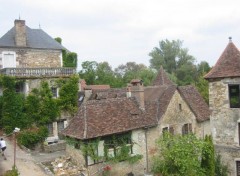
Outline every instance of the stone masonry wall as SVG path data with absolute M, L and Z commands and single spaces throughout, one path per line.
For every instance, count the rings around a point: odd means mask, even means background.
M 210 131 L 209 121 L 207 121 L 204 123 L 198 123 L 195 116 L 189 107 L 178 92 L 179 91 L 176 91 L 173 96 L 163 117 L 160 121 L 160 130 L 162 134 L 162 129 L 166 127 L 170 127 L 170 126 L 174 128 L 174 134 L 182 134 L 182 129 L 183 125 L 187 123 L 191 123 L 193 132 L 199 137 L 203 137 L 208 133 L 209 135 Z M 206 134 L 203 134 L 203 130 L 205 127 Z M 181 104 L 181 109 L 179 108 L 179 104 Z
M 156 152 L 155 142 L 158 137 L 158 131 L 156 127 L 153 128 L 145 129 L 134 130 L 132 133 L 132 140 L 134 144 L 133 147 L 133 155 L 139 154 L 143 156 L 143 158 L 136 163 L 132 164 L 129 164 L 129 162 L 125 161 L 120 162 L 116 163 L 105 163 L 105 162 L 88 166 L 88 171 L 90 175 L 97 172 L 102 168 L 107 165 L 110 165 L 111 169 L 111 175 L 117 176 L 121 176 L 126 175 L 126 174 L 131 172 L 135 174 L 136 175 L 142 175 L 147 172 L 147 166 L 148 168 L 149 172 L 151 168 L 151 164 L 150 161 L 152 157 Z M 74 161 L 76 163 L 80 166 L 85 164 L 85 160 L 83 156 L 82 155 L 81 150 L 77 149 L 74 149 L 74 147 L 68 145 L 67 148 L 67 154 L 69 154 Z M 146 150 L 146 134 L 148 143 L 147 147 L 148 151 L 148 157 L 147 157 Z M 148 165 L 147 163 L 147 159 L 148 158 Z
M 2 52 L 8 52 L 6 51 L 15 52 L 16 56 L 16 67 L 19 68 L 29 68 L 48 67 L 61 67 L 61 64 L 62 54 L 60 50 L 46 50 L 34 49 L 30 49 L 22 48 L 24 49 L 14 48 L 10 49 L 0 48 L 0 68 L 2 68 Z
M 236 176 L 236 161 L 240 160 L 240 155 L 238 127 L 238 123 L 240 123 L 240 108 L 230 108 L 229 99 L 228 84 L 240 84 L 240 78 L 236 78 L 232 79 L 228 78 L 224 78 L 226 79 L 209 82 L 209 105 L 212 112 L 210 120 L 211 122 L 211 127 L 213 139 L 215 146 L 216 151 L 221 154 L 223 163 L 229 167 L 231 176 Z

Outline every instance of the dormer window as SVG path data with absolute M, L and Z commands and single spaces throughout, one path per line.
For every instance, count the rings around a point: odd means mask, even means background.
M 16 56 L 15 52 L 7 51 L 8 52 L 3 52 L 2 55 L 2 68 L 16 68 Z
M 240 94 L 239 85 L 229 85 L 229 100 L 230 108 L 240 108 Z

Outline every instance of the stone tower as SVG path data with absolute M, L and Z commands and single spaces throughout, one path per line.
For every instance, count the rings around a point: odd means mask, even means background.
M 209 73 L 205 77 L 209 83 L 209 106 L 212 113 L 210 119 L 211 129 L 216 151 L 222 155 L 222 159 L 224 164 L 228 165 L 232 176 L 240 176 L 240 53 L 238 49 L 229 38 L 230 40 L 227 46 L 220 57 L 215 65 Z

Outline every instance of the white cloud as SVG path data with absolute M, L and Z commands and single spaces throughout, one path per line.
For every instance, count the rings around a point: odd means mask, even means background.
M 37 28 L 41 24 L 42 29 L 53 37 L 60 36 L 63 40 L 63 44 L 70 50 L 77 52 L 79 56 L 80 62 L 87 59 L 95 60 L 99 62 L 106 60 L 114 67 L 132 60 L 139 63 L 149 64 L 149 58 L 148 54 L 154 47 L 158 46 L 158 41 L 166 39 L 174 40 L 179 39 L 184 41 L 184 47 L 189 48 L 189 53 L 196 57 L 199 61 L 206 60 L 212 65 L 214 64 L 222 52 L 228 42 L 227 38 L 231 35 L 235 44 L 240 47 L 240 36 L 239 32 L 240 26 L 239 22 L 240 14 L 239 8 L 240 2 L 237 0 L 193 0 L 147 0 L 122 0 L 120 1 L 112 0 L 35 0 L 13 0 L 2 2 L 0 14 L 0 35 L 2 35 L 13 26 L 14 19 L 21 15 L 21 18 L 26 20 L 26 24 L 32 28 Z

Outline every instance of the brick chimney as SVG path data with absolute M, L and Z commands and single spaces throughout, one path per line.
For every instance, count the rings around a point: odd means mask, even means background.
M 25 20 L 16 20 L 14 21 L 15 29 L 15 42 L 16 46 L 26 47 L 27 46 L 26 31 Z
M 131 88 L 129 89 L 131 93 L 132 97 L 136 97 L 137 101 L 139 102 L 140 108 L 144 110 L 145 109 L 144 100 L 144 90 L 143 81 L 138 79 L 133 79 L 131 82 Z

